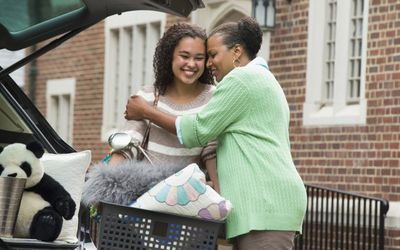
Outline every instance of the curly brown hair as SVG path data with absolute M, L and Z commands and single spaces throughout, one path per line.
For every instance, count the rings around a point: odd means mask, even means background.
M 180 40 L 186 37 L 197 38 L 204 40 L 205 44 L 207 37 L 205 31 L 201 27 L 185 23 L 178 23 L 173 25 L 163 34 L 162 38 L 158 41 L 157 45 L 153 59 L 153 67 L 155 78 L 154 86 L 159 92 L 162 96 L 164 94 L 168 86 L 173 82 L 174 78 L 172 67 L 173 53 Z M 211 72 L 206 66 L 203 74 L 199 77 L 199 82 L 203 84 L 214 84 Z M 205 62 L 206 64 L 207 57 Z

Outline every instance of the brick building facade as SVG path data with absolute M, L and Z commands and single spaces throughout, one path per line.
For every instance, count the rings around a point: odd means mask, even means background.
M 292 153 L 295 163 L 305 183 L 311 183 L 388 199 L 390 203 L 390 208 L 386 222 L 387 228 L 387 249 L 400 249 L 400 177 L 400 40 L 400 2 L 389 0 L 369 0 L 368 18 L 367 51 L 365 82 L 365 97 L 367 101 L 366 123 L 363 125 L 303 126 L 303 106 L 306 97 L 307 65 L 307 59 L 309 0 L 293 0 L 291 7 L 279 0 L 275 32 L 271 36 L 270 56 L 269 63 L 271 70 L 284 88 L 291 110 L 291 125 L 290 129 L 292 148 Z
M 307 82 L 312 71 L 307 67 L 310 41 L 308 32 L 311 28 L 309 21 L 312 0 L 277 0 L 276 5 L 276 28 L 269 34 L 269 67 L 284 88 L 291 110 L 291 125 L 290 129 L 293 159 L 305 183 L 316 184 L 388 199 L 391 203 L 387 221 L 386 242 L 387 249 L 400 249 L 400 21 L 400 2 L 396 0 L 367 0 L 367 24 L 365 58 L 362 95 L 361 99 L 365 99 L 365 118 L 360 122 L 341 124 L 317 124 L 305 125 L 305 106 L 307 102 L 307 92 L 311 90 Z M 102 134 L 103 116 L 104 91 L 106 50 L 105 22 L 101 22 L 37 60 L 38 76 L 36 80 L 36 104 L 43 113 L 47 114 L 46 83 L 51 79 L 75 78 L 75 93 L 73 105 L 72 145 L 76 150 L 92 149 L 93 161 L 98 161 L 109 151 Z M 204 1 L 208 8 L 219 8 L 225 4 L 243 15 L 250 15 L 250 1 L 230 1 Z M 165 26 L 186 19 L 166 16 Z M 205 9 L 202 14 L 194 14 L 193 21 L 201 25 Z M 210 14 L 210 19 L 220 18 L 213 23 L 219 23 L 223 17 L 216 17 Z M 207 20 L 209 24 L 214 20 Z

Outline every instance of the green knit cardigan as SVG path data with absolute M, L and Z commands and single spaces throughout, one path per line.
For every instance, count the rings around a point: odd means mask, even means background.
M 289 130 L 290 111 L 283 90 L 262 59 L 257 58 L 245 66 L 236 68 L 226 75 L 218 85 L 208 105 L 198 114 L 190 116 L 182 116 L 180 122 L 181 136 L 186 147 L 205 146 L 209 140 L 218 139 L 217 160 L 217 166 L 220 183 L 221 195 L 231 201 L 233 205 L 232 211 L 227 220 L 227 237 L 232 238 L 253 230 L 301 231 L 302 224 L 306 209 L 306 193 L 305 188 L 291 157 L 289 137 Z

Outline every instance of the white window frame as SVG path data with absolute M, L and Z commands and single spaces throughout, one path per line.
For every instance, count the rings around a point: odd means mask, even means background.
M 102 132 L 101 138 L 103 142 L 108 140 L 109 135 L 116 131 L 125 121 L 123 114 L 127 100 L 130 96 L 138 91 L 143 85 L 152 85 L 154 80 L 153 67 L 153 57 L 156 45 L 161 35 L 163 34 L 166 23 L 166 14 L 161 12 L 147 11 L 135 11 L 124 13 L 119 16 L 113 16 L 106 19 L 105 24 L 105 55 L 104 98 Z M 125 63 L 118 67 L 115 64 L 116 61 Z M 117 40 L 115 36 L 117 32 L 120 37 Z M 141 32 L 144 26 L 146 33 Z M 129 58 L 140 58 L 137 60 L 133 60 Z M 119 48 L 128 48 L 127 51 Z M 118 42 L 118 46 L 114 45 Z M 145 62 L 142 61 L 145 57 Z
M 352 125 L 361 125 L 366 123 L 366 114 L 367 104 L 365 96 L 365 83 L 368 27 L 368 0 L 364 0 L 364 4 L 361 61 L 360 90 L 360 95 L 359 102 L 355 104 L 347 104 L 347 88 L 349 79 L 350 61 L 350 54 L 351 50 L 350 45 L 351 31 L 352 1 L 348 0 L 337 0 L 337 12 L 336 27 L 335 71 L 334 76 L 333 99 L 331 105 L 323 105 L 323 85 L 325 78 L 325 65 L 326 41 L 325 39 L 327 30 L 326 21 L 328 17 L 327 8 L 327 1 L 323 0 L 310 0 L 308 31 L 308 40 L 306 90 L 306 99 L 303 108 L 303 126 L 309 126 Z
M 57 132 L 61 138 L 69 144 L 73 144 L 73 128 L 74 106 L 75 99 L 76 79 L 74 78 L 66 78 L 62 79 L 47 80 L 46 86 L 46 92 L 47 114 L 46 112 L 47 119 L 52 126 Z M 69 103 L 68 108 L 65 104 L 65 96 L 69 96 Z M 58 98 L 59 102 L 59 105 L 54 105 L 53 102 L 54 98 Z

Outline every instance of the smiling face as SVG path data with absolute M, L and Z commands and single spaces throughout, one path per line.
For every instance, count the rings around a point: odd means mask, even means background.
M 200 38 L 184 37 L 186 38 L 182 38 L 174 50 L 172 64 L 172 68 L 174 76 L 174 80 L 175 84 L 192 84 L 197 83 L 197 81 L 203 73 L 205 68 L 205 42 Z
M 208 56 L 207 67 L 211 70 L 213 75 L 218 82 L 222 80 L 226 74 L 227 74 L 234 68 L 233 61 L 235 58 L 234 48 L 230 49 L 224 44 L 223 40 L 223 36 L 217 34 L 208 38 L 207 45 L 208 49 L 207 50 Z

